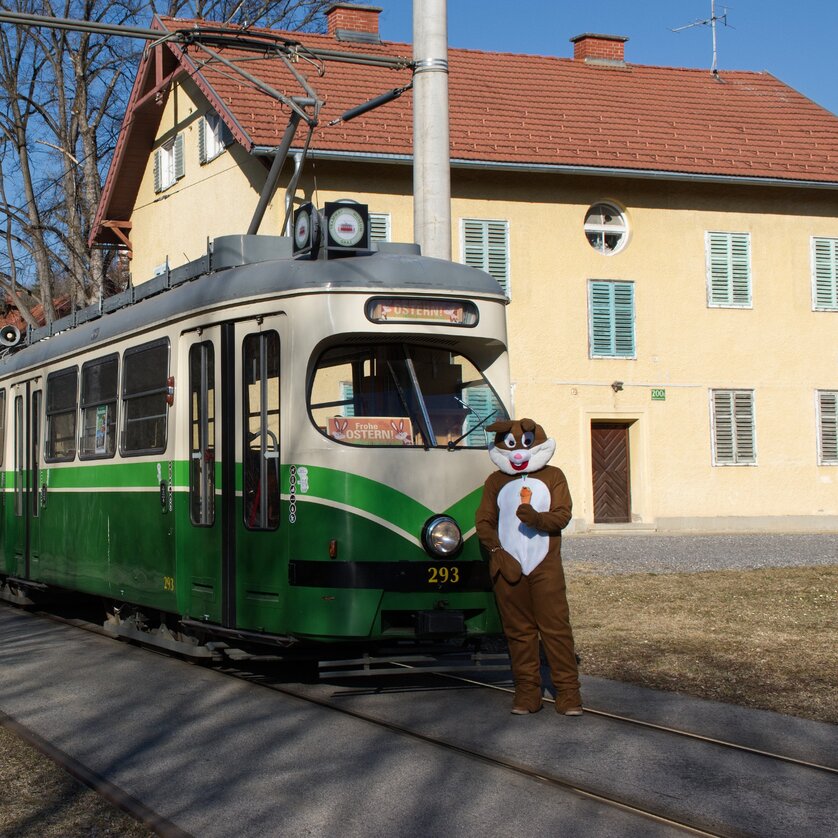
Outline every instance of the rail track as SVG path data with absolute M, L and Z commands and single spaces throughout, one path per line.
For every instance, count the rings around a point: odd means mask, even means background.
M 363 685 L 335 688 L 334 683 L 287 683 L 269 663 L 241 661 L 215 667 L 219 673 L 350 718 L 474 762 L 508 772 L 543 786 L 580 797 L 662 828 L 685 834 L 734 838 L 759 834 L 737 824 L 719 823 L 717 819 L 693 813 L 686 817 L 662 797 L 651 804 L 556 771 L 493 751 L 491 746 L 480 746 L 424 730 L 421 726 L 391 718 L 375 709 L 349 706 L 348 699 L 411 691 L 411 687 L 393 687 L 393 678 L 366 678 Z M 796 771 L 838 777 L 838 768 L 713 737 L 692 731 L 649 722 L 586 705 L 586 714 L 605 724 L 638 731 L 638 735 L 660 735 L 757 759 L 765 766 L 781 764 Z M 26 730 L 0 715 L 0 722 L 31 742 L 70 773 L 161 835 L 181 838 L 185 833 L 143 804 L 81 766 L 58 749 L 27 734 Z M 413 670 L 405 662 L 394 662 L 393 666 L 403 668 L 408 678 L 421 679 L 420 690 L 444 690 L 443 683 L 454 689 L 512 691 L 508 686 L 446 672 L 442 673 Z M 78 619 L 70 619 L 45 612 L 37 612 L 37 616 L 109 637 L 101 626 Z

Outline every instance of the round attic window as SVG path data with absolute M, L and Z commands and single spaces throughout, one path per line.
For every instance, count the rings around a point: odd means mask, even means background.
M 591 246 L 599 252 L 608 255 L 615 254 L 625 247 L 628 239 L 628 225 L 622 212 L 612 204 L 604 203 L 598 203 L 591 206 L 587 212 L 584 225 L 585 234 Z

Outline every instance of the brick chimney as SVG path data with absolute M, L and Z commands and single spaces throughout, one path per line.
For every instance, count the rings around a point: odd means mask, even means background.
M 596 63 L 620 65 L 625 65 L 624 47 L 627 37 L 601 34 L 585 33 L 570 39 L 574 46 L 574 60 L 581 60 L 591 63 Z
M 326 10 L 327 28 L 327 33 L 339 41 L 350 41 L 366 43 L 380 43 L 380 38 L 378 17 L 382 10 L 380 7 L 344 2 L 336 2 Z

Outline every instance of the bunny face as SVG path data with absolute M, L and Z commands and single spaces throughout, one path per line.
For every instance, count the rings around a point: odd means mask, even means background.
M 403 445 L 411 445 L 411 440 L 410 435 L 405 426 L 405 420 L 401 418 L 398 422 L 394 421 L 390 422 L 394 435 L 395 439 L 401 441 Z
M 495 432 L 495 440 L 489 451 L 489 456 L 502 472 L 512 475 L 533 472 L 545 467 L 555 452 L 555 440 L 547 438 L 543 428 L 530 419 L 497 421 L 488 426 L 487 430 Z

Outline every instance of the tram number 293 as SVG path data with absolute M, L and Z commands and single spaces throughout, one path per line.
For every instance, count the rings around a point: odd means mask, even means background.
M 460 571 L 458 567 L 454 566 L 430 566 L 428 569 L 428 577 L 427 582 L 429 585 L 450 584 L 457 584 L 460 580 Z

